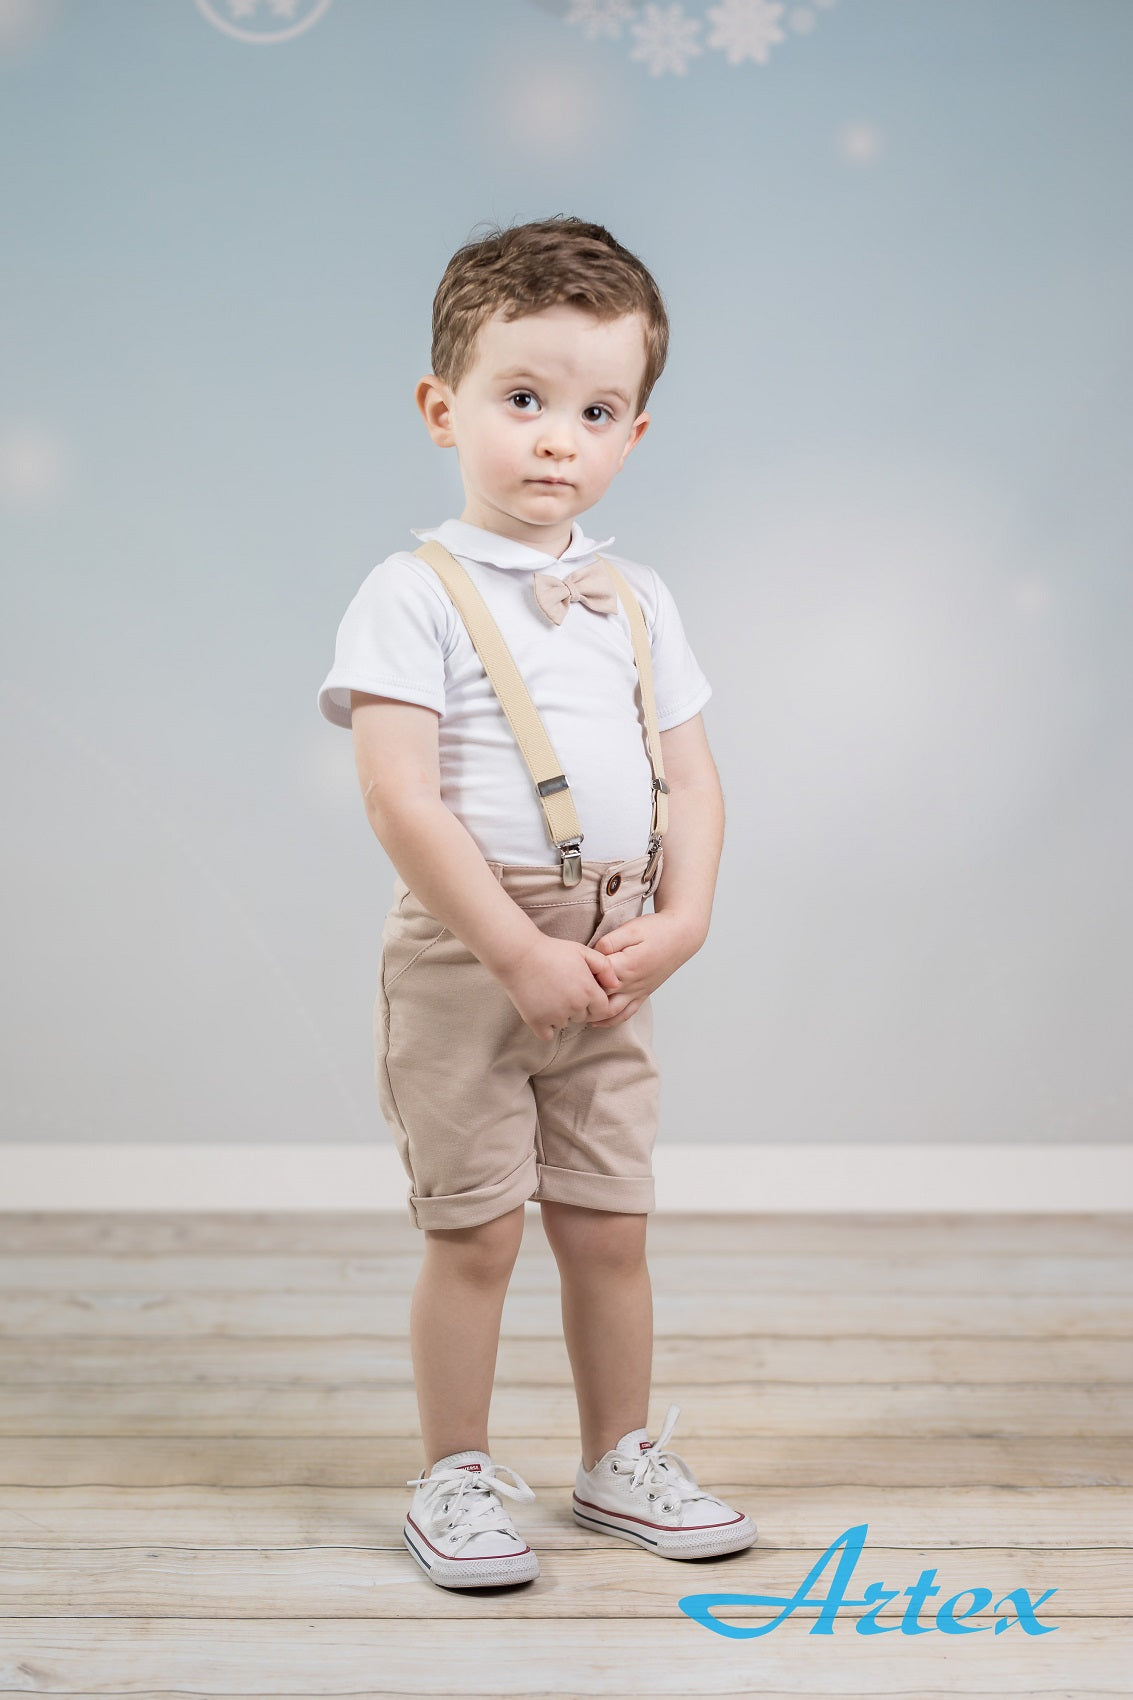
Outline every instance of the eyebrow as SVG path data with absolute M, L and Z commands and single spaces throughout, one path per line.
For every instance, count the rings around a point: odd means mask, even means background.
M 496 374 L 498 381 L 507 381 L 522 379 L 538 383 L 543 381 L 526 368 L 514 368 Z M 617 398 L 628 408 L 631 404 L 628 396 L 616 386 L 606 385 L 598 385 L 594 387 L 600 392 L 609 394 Z

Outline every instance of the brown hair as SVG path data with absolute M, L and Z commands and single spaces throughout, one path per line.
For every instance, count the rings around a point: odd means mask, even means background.
M 509 321 L 564 303 L 578 306 L 604 322 L 638 311 L 644 318 L 646 360 L 636 412 L 641 410 L 664 367 L 668 349 L 669 321 L 661 293 L 649 270 L 604 227 L 569 215 L 557 215 L 505 229 L 495 224 L 484 237 L 467 242 L 450 258 L 433 300 L 431 361 L 433 372 L 455 390 L 473 362 L 476 336 L 482 324 L 500 308 Z

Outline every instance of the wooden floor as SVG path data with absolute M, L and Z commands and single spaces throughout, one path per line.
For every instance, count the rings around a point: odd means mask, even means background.
M 652 1216 L 648 1232 L 657 1324 L 651 1432 L 674 1401 L 682 1412 L 672 1443 L 705 1485 L 752 1514 L 760 1529 L 757 1546 L 725 1560 L 677 1563 L 580 1529 L 568 1514 L 579 1441 L 554 1266 L 533 1211 L 506 1307 L 492 1412 L 492 1453 L 537 1489 L 535 1503 L 512 1508 L 543 1567 L 537 1582 L 486 1593 L 441 1591 L 419 1571 L 400 1540 L 410 1477 L 422 1468 L 408 1341 L 408 1307 L 422 1239 L 403 1216 L 0 1214 L 0 1693 L 156 1696 L 536 1695 L 985 1696 L 1074 1700 L 1133 1695 L 1133 1216 Z M 790 1597 L 842 1532 L 864 1522 L 869 1532 L 846 1594 L 860 1602 L 872 1582 L 895 1594 L 864 1635 L 860 1603 L 815 1635 L 819 1604 L 802 1607 L 761 1637 L 718 1635 L 679 1609 L 688 1594 Z M 970 1592 L 955 1607 L 968 1635 L 936 1628 L 939 1603 L 972 1589 L 991 1590 L 992 1605 L 967 1619 Z M 736 1629 L 770 1624 L 781 1608 L 742 1600 L 717 1611 Z M 1001 1599 L 1024 1588 L 1053 1633 L 1029 1636 Z M 910 1590 L 926 1568 L 936 1572 L 918 1635 L 901 1628 Z M 815 1589 L 820 1603 L 833 1577 L 833 1559 Z

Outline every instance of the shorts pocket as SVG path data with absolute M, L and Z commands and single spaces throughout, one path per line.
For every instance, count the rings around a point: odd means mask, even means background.
M 395 925 L 387 925 L 383 943 L 382 962 L 382 994 L 388 997 L 389 989 L 426 953 L 442 941 L 453 936 L 446 927 L 440 926 L 434 917 L 421 915 L 397 916 Z

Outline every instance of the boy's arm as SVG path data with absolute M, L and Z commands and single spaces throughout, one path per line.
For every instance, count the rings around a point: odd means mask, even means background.
M 536 925 L 512 899 L 491 872 L 474 838 L 440 798 L 438 715 L 432 708 L 351 690 L 352 726 L 356 765 L 367 818 L 398 873 L 423 904 L 496 976 L 501 979 L 532 940 L 543 937 Z
M 662 763 L 670 789 L 668 827 L 663 839 L 664 860 L 661 878 L 653 895 L 654 913 L 665 915 L 687 934 L 690 955 L 699 950 L 707 937 L 724 834 L 724 804 L 719 775 L 709 748 L 701 713 L 688 721 L 660 733 Z

